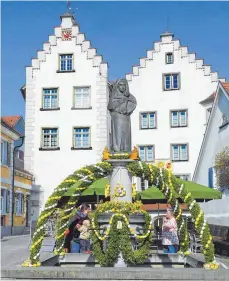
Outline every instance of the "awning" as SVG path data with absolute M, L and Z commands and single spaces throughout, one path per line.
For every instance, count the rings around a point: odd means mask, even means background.
M 213 199 L 220 199 L 222 196 L 221 192 L 217 190 L 189 181 L 185 181 L 179 180 L 180 182 L 184 184 L 195 199 L 204 199 L 208 200 Z M 103 178 L 96 181 L 85 190 L 82 192 L 81 196 L 88 196 L 92 195 L 105 196 L 105 185 L 109 183 L 109 182 L 107 178 Z M 138 193 L 137 198 L 144 200 L 161 200 L 166 199 L 162 192 L 157 188 L 154 186 L 143 191 Z M 80 184 L 76 183 L 63 195 L 66 196 L 70 196 L 75 192 L 76 188 L 80 186 Z M 176 198 L 179 198 L 178 194 Z
M 106 178 L 102 178 L 96 181 L 85 190 L 82 192 L 81 196 L 87 196 L 92 195 L 105 196 L 105 185 L 109 183 L 108 179 Z M 80 187 L 80 182 L 77 182 L 77 183 L 70 187 L 68 191 L 63 195 L 65 196 L 73 196 L 71 195 L 75 193 L 76 188 Z
M 180 182 L 182 182 L 195 199 L 207 199 L 205 200 L 212 199 L 220 199 L 222 196 L 221 192 L 217 190 L 192 182 L 188 181 L 184 181 L 180 180 Z M 161 199 L 165 199 L 165 197 L 161 191 L 155 187 L 151 187 L 139 193 L 140 198 L 143 200 Z M 178 193 L 176 197 L 179 198 Z

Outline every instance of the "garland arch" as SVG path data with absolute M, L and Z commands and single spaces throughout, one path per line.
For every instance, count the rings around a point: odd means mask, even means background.
M 45 233 L 45 226 L 49 218 L 54 212 L 58 211 L 59 218 L 58 223 L 58 231 L 56 237 L 56 248 L 54 252 L 61 255 L 63 248 L 64 234 L 70 218 L 75 214 L 75 206 L 82 192 L 95 181 L 108 175 L 112 170 L 112 166 L 107 162 L 102 162 L 95 165 L 87 166 L 78 170 L 64 180 L 54 191 L 48 199 L 42 212 L 37 222 L 30 249 L 30 259 L 24 263 L 24 266 L 40 266 L 39 253 Z M 136 161 L 127 165 L 127 168 L 132 175 L 148 180 L 150 185 L 154 185 L 162 191 L 168 200 L 168 203 L 174 208 L 174 212 L 178 225 L 178 230 L 180 234 L 180 240 L 181 252 L 186 254 L 189 247 L 189 240 L 186 223 L 182 217 L 182 212 L 175 194 L 178 194 L 188 207 L 192 218 L 195 222 L 195 229 L 202 239 L 203 251 L 207 265 L 214 261 L 214 246 L 213 244 L 209 226 L 204 218 L 204 214 L 199 205 L 194 199 L 183 183 L 172 174 L 170 165 L 158 167 L 152 164 L 145 163 L 145 162 Z M 68 200 L 63 209 L 59 210 L 58 203 L 68 189 L 75 186 L 75 192 Z

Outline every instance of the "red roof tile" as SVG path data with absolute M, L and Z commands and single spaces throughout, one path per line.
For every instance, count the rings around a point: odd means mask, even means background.
M 6 124 L 12 128 L 14 128 L 14 127 L 18 121 L 21 117 L 22 116 L 3 116 L 5 117 L 1 117 L 1 118 Z
M 216 94 L 216 92 L 213 92 L 211 95 L 199 103 L 204 103 L 213 102 L 215 98 Z
M 229 82 L 222 82 L 222 85 L 225 90 L 229 96 Z

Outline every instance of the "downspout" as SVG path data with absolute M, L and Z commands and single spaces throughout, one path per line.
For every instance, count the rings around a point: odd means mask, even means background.
M 13 235 L 13 231 L 14 219 L 14 202 L 15 192 L 14 188 L 15 174 L 15 151 L 22 146 L 23 146 L 24 142 L 24 138 L 26 137 L 22 136 L 20 138 L 22 141 L 23 142 L 19 145 L 14 147 L 13 152 L 13 161 L 12 178 L 12 208 L 11 212 L 12 211 L 11 215 L 12 219 L 11 228 L 11 235 Z

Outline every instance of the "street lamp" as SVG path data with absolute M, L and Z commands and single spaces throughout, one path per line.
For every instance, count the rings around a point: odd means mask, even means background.
M 13 172 L 12 177 L 12 211 L 11 215 L 12 219 L 11 228 L 11 235 L 13 235 L 14 218 L 14 205 L 15 205 L 14 203 L 15 199 L 14 201 L 15 193 L 14 187 L 15 175 L 15 154 L 16 150 L 22 146 L 23 146 L 24 142 L 25 136 L 20 136 L 21 141 L 22 141 L 20 145 L 14 147 L 13 152 L 13 165 L 12 174 Z

